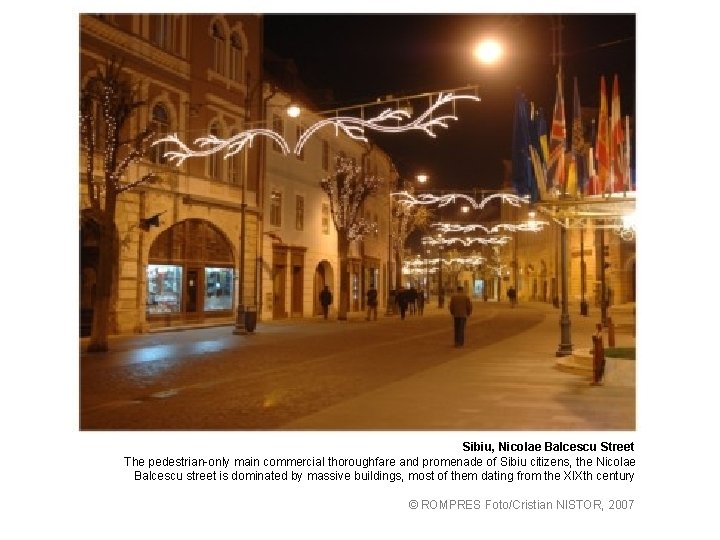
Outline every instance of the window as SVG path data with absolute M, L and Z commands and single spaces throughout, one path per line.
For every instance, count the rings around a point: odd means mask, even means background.
M 302 231 L 304 228 L 304 197 L 296 194 L 296 230 Z
M 276 114 L 273 114 L 272 127 L 273 131 L 280 135 L 284 137 L 284 125 L 282 117 Z M 273 140 L 272 146 L 274 150 L 278 152 L 283 152 L 279 144 Z
M 322 234 L 328 235 L 329 233 L 330 212 L 328 203 L 322 203 L 321 212 L 321 228 Z
M 234 274 L 232 268 L 223 268 L 205 267 L 205 288 L 204 311 L 210 311 L 231 310 L 233 303 L 233 278 Z
M 226 160 L 228 165 L 228 183 L 235 185 L 242 185 L 243 160 L 244 152 L 240 152 L 233 155 Z M 232 137 L 238 134 L 237 130 L 232 130 Z
M 151 314 L 176 313 L 181 312 L 182 300 L 182 266 L 154 264 L 147 265 L 147 282 L 146 313 Z
M 296 127 L 296 142 L 300 140 L 305 130 L 304 126 L 301 125 Z M 304 145 L 300 153 L 297 157 L 300 161 L 305 159 L 305 147 Z
M 273 190 L 270 197 L 270 225 L 278 227 L 282 225 L 281 214 L 282 216 L 282 195 L 279 191 Z
M 221 153 L 217 152 L 208 156 L 208 175 L 211 179 L 218 180 L 222 180 L 221 170 L 222 172 L 222 157 Z M 214 122 L 211 126 L 209 131 L 211 135 L 220 136 L 220 129 L 218 123 Z
M 243 78 L 243 50 L 241 38 L 237 33 L 233 33 L 231 37 L 230 48 L 230 78 L 235 81 L 242 82 Z
M 152 110 L 151 128 L 154 132 L 154 138 L 157 140 L 167 135 L 169 130 L 169 118 L 166 108 L 160 104 L 156 104 Z M 165 154 L 167 150 L 167 143 L 163 142 L 151 147 L 151 151 L 150 156 L 153 163 L 160 164 L 165 164 L 167 161 Z
M 151 41 L 168 52 L 175 52 L 175 16 L 170 14 L 159 14 L 155 15 L 151 15 L 152 26 L 151 29 Z
M 219 21 L 214 22 L 212 27 L 213 49 L 213 69 L 219 73 L 224 74 L 225 39 L 225 35 Z
M 323 170 L 328 171 L 329 169 L 329 145 L 328 141 L 322 140 L 322 166 Z

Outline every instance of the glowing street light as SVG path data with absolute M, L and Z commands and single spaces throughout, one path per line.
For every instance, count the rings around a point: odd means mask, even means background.
M 421 173 L 416 175 L 416 179 L 418 183 L 423 184 L 424 184 L 429 180 L 429 176 L 428 175 L 424 173 Z
M 503 54 L 503 50 L 501 44 L 497 41 L 493 39 L 486 39 L 477 45 L 474 51 L 475 58 L 484 64 L 492 64 L 497 62 Z
M 287 115 L 292 118 L 297 118 L 301 114 L 301 110 L 299 106 L 295 103 L 291 103 L 287 108 L 286 111 Z

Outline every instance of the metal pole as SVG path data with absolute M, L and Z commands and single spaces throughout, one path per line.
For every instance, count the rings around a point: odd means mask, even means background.
M 245 255 L 245 233 L 246 209 L 245 192 L 246 178 L 243 178 L 242 188 L 240 234 L 240 250 L 238 294 L 238 302 L 235 328 L 232 334 L 247 334 L 247 330 L 245 320 L 244 287 Z
M 567 264 L 568 260 L 567 253 L 568 249 L 567 242 L 567 235 L 568 219 L 566 218 L 564 223 L 561 227 L 560 234 L 561 295 L 562 299 L 561 304 L 560 329 L 561 331 L 560 344 L 555 356 L 566 356 L 572 354 L 572 347 L 570 329 L 570 318 L 568 308 L 568 273 Z
M 601 322 L 604 327 L 607 327 L 607 304 L 606 299 L 607 295 L 605 277 L 605 262 L 604 219 L 600 223 L 600 231 L 599 235 L 600 239 L 600 270 L 601 292 Z
M 588 316 L 588 305 L 585 297 L 586 291 L 586 269 L 584 259 L 584 221 L 580 231 L 580 266 L 581 288 L 581 295 L 580 314 L 584 316 Z

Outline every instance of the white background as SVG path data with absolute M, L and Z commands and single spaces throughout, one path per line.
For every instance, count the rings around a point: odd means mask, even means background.
M 578 9 L 637 13 L 638 234 L 638 427 L 635 433 L 271 432 L 141 432 L 91 433 L 78 431 L 77 248 L 78 13 L 98 11 L 196 11 L 197 2 L 115 3 L 77 2 L 58 8 L 32 3 L 5 6 L 2 38 L 3 76 L 2 152 L 4 264 L 2 386 L 2 533 L 3 538 L 431 538 L 497 536 L 508 538 L 625 538 L 642 535 L 709 537 L 718 477 L 714 442 L 717 423 L 717 286 L 715 282 L 717 192 L 717 88 L 710 75 L 717 70 L 716 17 L 692 0 L 665 9 L 646 2 L 574 2 L 542 2 L 542 12 L 571 12 Z M 245 456 L 363 455 L 464 457 L 459 450 L 462 440 L 578 441 L 635 440 L 636 478 L 629 489 L 620 483 L 579 490 L 573 485 L 503 483 L 400 485 L 378 482 L 337 486 L 311 485 L 208 483 L 204 485 L 133 482 L 121 458 L 126 455 Z M 509 497 L 528 498 L 621 496 L 636 499 L 634 511 L 614 514 L 410 511 L 409 499 Z M 536 2 L 484 3 L 366 2 L 356 5 L 271 2 L 202 3 L 204 11 L 288 12 L 389 11 L 437 12 L 439 7 L 462 12 L 503 10 L 538 11 Z

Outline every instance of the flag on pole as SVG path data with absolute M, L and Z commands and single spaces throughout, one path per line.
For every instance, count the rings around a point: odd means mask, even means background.
M 608 130 L 608 116 L 605 77 L 601 75 L 600 104 L 597 129 L 596 152 L 596 158 L 597 174 L 599 185 L 600 194 L 610 190 L 609 179 L 610 174 Z
M 620 107 L 619 84 L 617 73 L 615 74 L 613 82 L 610 121 L 610 175 L 612 180 L 610 188 L 611 192 L 622 192 L 625 188 L 625 158 L 624 133 L 621 116 Z
M 574 160 L 578 192 L 585 193 L 588 176 L 588 169 L 586 159 L 586 146 L 584 137 L 584 133 L 578 87 L 576 76 L 574 82 L 573 110 L 572 131 L 572 152 Z
M 529 153 L 530 141 L 529 105 L 524 95 L 519 90 L 516 94 L 513 130 L 512 153 L 512 181 L 517 194 L 521 196 L 529 195 L 532 203 L 538 201 L 538 190 L 532 177 L 531 162 Z
M 561 79 L 561 70 L 559 70 L 557 76 L 557 88 L 550 139 L 550 154 L 548 164 L 548 180 L 553 188 L 557 188 L 561 194 L 565 189 L 565 169 L 564 158 L 566 143 L 566 130 Z

